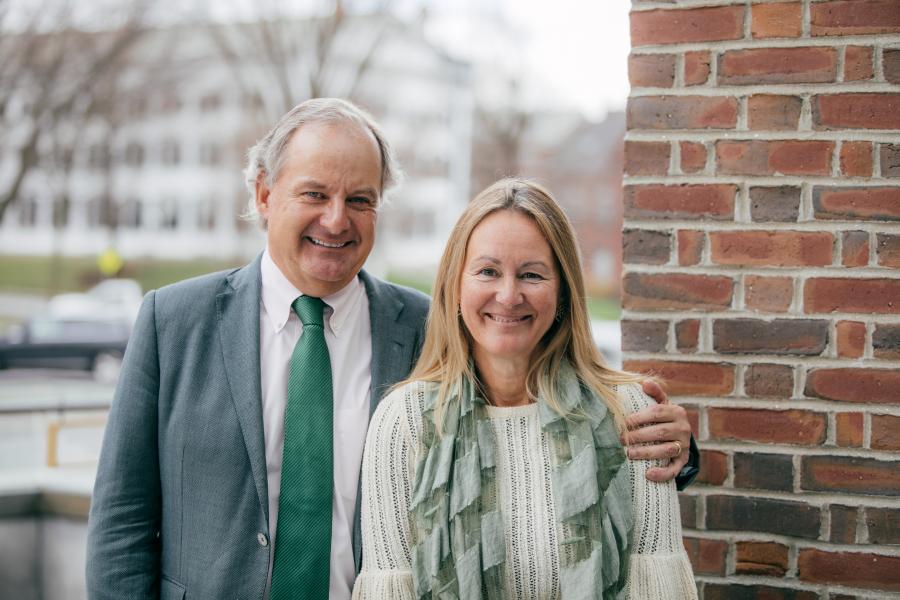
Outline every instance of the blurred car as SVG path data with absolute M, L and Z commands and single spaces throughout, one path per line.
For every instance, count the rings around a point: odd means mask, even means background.
M 106 279 L 84 293 L 68 293 L 55 296 L 49 301 L 47 309 L 50 316 L 58 319 L 76 321 L 101 321 L 122 320 L 131 326 L 136 319 L 143 297 L 141 286 L 137 281 L 130 279 Z
M 130 331 L 130 324 L 121 319 L 104 320 L 96 319 L 87 320 L 63 319 L 48 316 L 34 318 L 16 327 L 4 338 L 0 338 L 0 369 L 28 368 L 75 369 L 91 372 L 97 381 L 111 383 L 117 379 Z

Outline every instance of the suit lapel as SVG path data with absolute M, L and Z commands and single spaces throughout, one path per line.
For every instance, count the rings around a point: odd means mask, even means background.
M 261 506 L 268 520 L 268 504 L 267 481 L 262 414 L 260 371 L 260 290 L 261 286 L 260 255 L 252 263 L 230 275 L 227 279 L 223 290 L 216 298 L 220 344 L 225 366 L 225 373 L 240 424 Z
M 361 271 L 360 278 L 364 282 L 369 302 L 370 321 L 372 338 L 372 354 L 370 400 L 370 417 L 377 404 L 391 386 L 408 376 L 411 367 L 414 353 L 417 330 L 398 319 L 404 307 L 403 302 L 390 287 Z

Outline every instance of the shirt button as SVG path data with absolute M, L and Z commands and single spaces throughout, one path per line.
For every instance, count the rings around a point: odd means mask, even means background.
M 259 544 L 259 545 L 264 547 L 268 546 L 268 540 L 267 536 L 263 533 L 258 533 L 257 536 L 257 540 Z

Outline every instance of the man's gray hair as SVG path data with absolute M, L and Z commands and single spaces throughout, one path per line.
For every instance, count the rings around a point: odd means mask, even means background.
M 256 207 L 256 184 L 260 176 L 265 176 L 265 181 L 270 188 L 277 179 L 284 160 L 284 150 L 295 131 L 305 124 L 341 121 L 356 124 L 373 135 L 379 149 L 381 161 L 381 198 L 383 199 L 388 191 L 399 184 L 402 178 L 402 172 L 393 151 L 384 135 L 372 116 L 362 109 L 349 101 L 337 98 L 316 98 L 300 103 L 282 117 L 267 134 L 248 151 L 248 159 L 245 171 L 245 182 L 249 192 L 248 208 L 244 215 L 247 219 L 259 219 Z

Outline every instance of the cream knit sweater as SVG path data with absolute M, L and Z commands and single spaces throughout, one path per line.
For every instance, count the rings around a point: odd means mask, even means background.
M 423 401 L 422 385 L 413 383 L 393 392 L 381 402 L 370 423 L 362 466 L 362 506 L 363 566 L 353 591 L 353 600 L 415 600 L 410 557 L 412 519 L 409 510 L 417 461 Z M 547 442 L 540 427 L 536 403 L 522 407 L 509 408 L 487 407 L 495 435 L 496 472 L 506 532 L 507 597 L 523 600 L 559 598 L 557 529 L 550 480 L 550 456 Z M 653 461 L 630 461 L 635 530 L 626 597 L 636 600 L 652 599 L 673 600 L 698 598 L 691 567 L 683 548 L 679 508 L 674 482 L 657 483 L 646 480 L 645 473 Z M 637 385 L 621 386 L 618 395 L 627 414 L 654 403 Z

